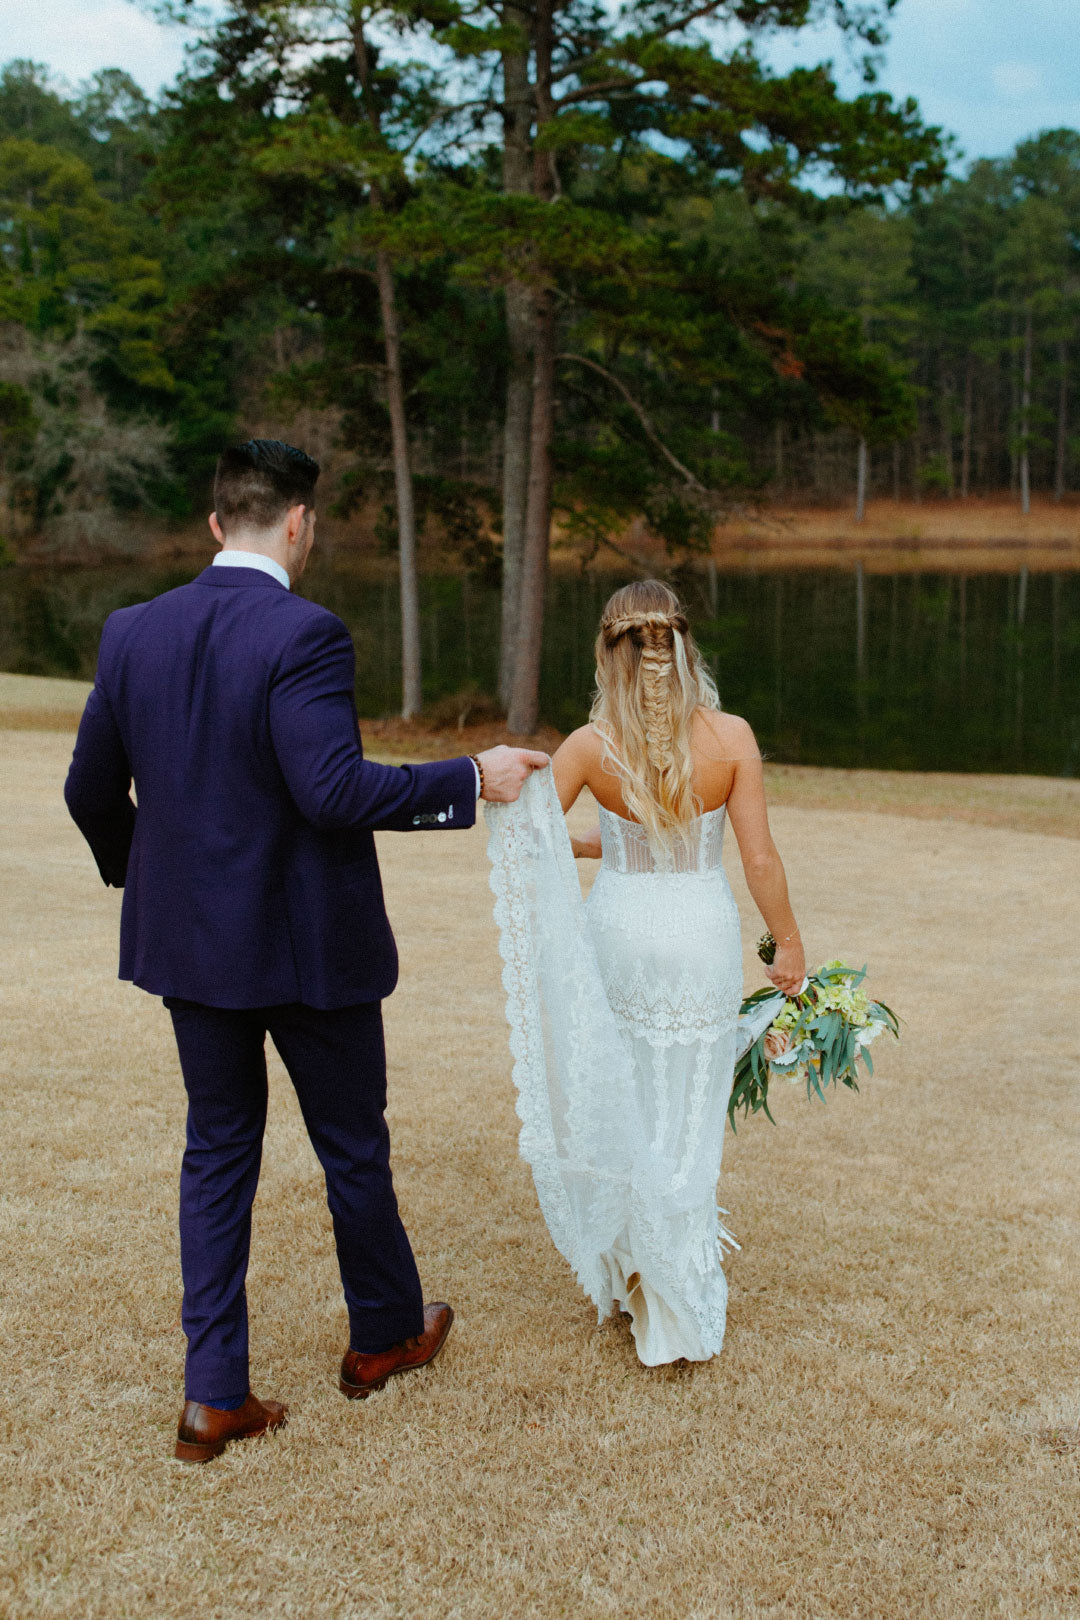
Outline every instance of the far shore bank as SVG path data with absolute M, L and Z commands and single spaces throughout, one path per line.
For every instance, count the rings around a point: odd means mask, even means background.
M 1025 516 L 1017 500 L 998 496 L 908 501 L 877 500 L 868 503 L 863 521 L 857 522 L 853 506 L 829 507 L 779 503 L 742 506 L 716 527 L 711 556 L 717 568 L 728 571 L 851 568 L 860 563 L 867 572 L 1009 572 L 1024 567 L 1037 572 L 1080 570 L 1080 495 L 1060 503 L 1038 498 Z M 156 566 L 197 567 L 211 558 L 215 549 L 202 520 L 174 530 L 128 528 L 110 550 L 79 555 L 55 552 L 39 539 L 15 544 L 14 561 L 26 567 L 90 567 L 134 560 Z M 321 519 L 320 550 L 339 567 L 355 566 L 391 574 L 397 561 L 378 541 L 371 513 L 346 522 L 325 516 Z M 671 566 L 671 558 L 637 521 L 599 546 L 587 559 L 595 569 L 617 572 L 632 568 L 662 572 Z M 459 554 L 430 534 L 421 544 L 421 570 L 444 572 L 464 567 Z M 555 532 L 552 549 L 552 567 L 578 567 L 585 560 L 583 548 Z
M 713 557 L 719 567 L 773 569 L 851 567 L 860 561 L 868 572 L 1007 572 L 1023 567 L 1040 572 L 1080 569 L 1080 504 L 1035 501 L 1026 516 L 1017 503 L 1003 498 L 969 500 L 879 501 L 868 503 L 863 521 L 858 523 L 853 508 L 765 507 L 751 519 L 739 517 L 720 528 L 714 538 Z

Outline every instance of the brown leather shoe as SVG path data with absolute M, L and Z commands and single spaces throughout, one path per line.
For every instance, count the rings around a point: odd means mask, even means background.
M 249 1391 L 244 1404 L 236 1410 L 226 1411 L 192 1401 L 186 1403 L 180 1418 L 175 1453 L 176 1459 L 187 1462 L 206 1462 L 221 1454 L 230 1441 L 254 1436 L 281 1428 L 287 1421 L 287 1406 L 275 1401 L 260 1401 Z
M 364 1398 L 383 1387 L 391 1376 L 425 1366 L 432 1361 L 443 1347 L 454 1318 L 453 1308 L 443 1302 L 432 1302 L 424 1306 L 424 1329 L 422 1333 L 378 1353 L 364 1353 L 349 1349 L 342 1360 L 339 1379 L 339 1389 L 349 1399 Z

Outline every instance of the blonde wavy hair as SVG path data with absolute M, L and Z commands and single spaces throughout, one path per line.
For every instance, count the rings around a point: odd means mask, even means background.
M 702 805 L 692 789 L 691 727 L 697 708 L 720 709 L 716 686 L 691 636 L 686 615 L 676 594 L 664 583 L 652 580 L 630 584 L 614 592 L 604 609 L 595 646 L 597 688 L 589 719 L 603 741 L 605 763 L 620 776 L 624 801 L 630 814 L 645 827 L 651 842 L 668 851 L 683 838 Z

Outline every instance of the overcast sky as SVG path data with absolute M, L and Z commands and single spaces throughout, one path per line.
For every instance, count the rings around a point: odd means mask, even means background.
M 1022 137 L 1051 126 L 1080 126 L 1080 0 L 902 0 L 894 19 L 882 84 L 896 95 L 916 95 L 928 120 L 954 132 L 967 156 L 1003 155 Z M 152 94 L 175 75 L 182 61 L 183 35 L 156 23 L 129 0 L 0 0 L 0 62 L 22 55 L 44 63 L 72 84 L 104 66 L 123 66 Z M 857 78 L 845 65 L 845 47 L 828 31 L 774 44 L 770 53 L 777 66 L 833 58 L 847 90 L 857 90 Z

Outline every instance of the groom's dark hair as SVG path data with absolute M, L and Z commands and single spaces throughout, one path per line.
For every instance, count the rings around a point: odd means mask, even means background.
M 231 527 L 266 529 L 278 523 L 290 508 L 299 505 L 312 509 L 320 465 L 300 449 L 278 440 L 252 439 L 245 443 L 227 448 L 218 459 L 214 482 L 214 502 L 218 521 L 226 534 Z

